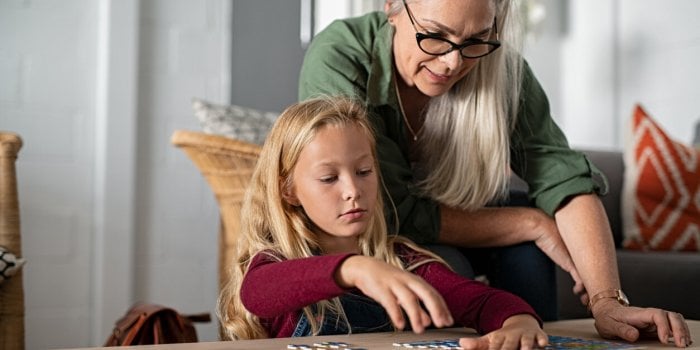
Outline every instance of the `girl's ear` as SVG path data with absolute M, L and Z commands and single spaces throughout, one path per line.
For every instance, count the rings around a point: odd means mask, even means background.
M 289 204 L 293 206 L 299 206 L 301 205 L 297 197 L 288 191 L 284 192 L 282 194 L 283 199 Z
M 280 179 L 279 185 L 280 187 L 280 192 L 284 200 L 289 204 L 293 206 L 301 206 L 300 202 L 294 193 L 292 186 L 287 185 L 287 183 L 284 179 Z

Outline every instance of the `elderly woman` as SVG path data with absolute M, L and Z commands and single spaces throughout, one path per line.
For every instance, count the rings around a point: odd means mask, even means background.
M 600 335 L 634 341 L 641 335 L 655 335 L 665 344 L 672 335 L 676 346 L 685 347 L 692 341 L 682 315 L 658 309 L 631 307 L 620 289 L 614 246 L 606 215 L 597 195 L 606 189 L 593 179 L 597 169 L 580 153 L 570 149 L 564 135 L 551 118 L 546 95 L 519 52 L 519 28 L 512 0 L 386 0 L 385 11 L 334 22 L 314 38 L 307 52 L 300 76 L 300 98 L 304 99 L 321 94 L 353 96 L 363 101 L 369 109 L 376 132 L 382 176 L 397 217 L 388 218 L 390 225 L 398 220 L 397 232 L 421 243 L 439 243 L 468 248 L 517 246 L 535 247 L 570 274 L 575 282 L 574 291 L 591 310 Z M 534 207 L 493 206 L 495 202 L 506 197 L 511 169 L 529 184 L 528 200 Z M 539 284 L 520 282 L 523 292 Z M 518 262 L 526 265 L 534 254 L 528 254 Z M 522 295 L 528 302 L 535 303 L 538 296 Z M 546 320 L 557 316 L 543 315 Z M 544 301 L 554 305 L 554 299 Z

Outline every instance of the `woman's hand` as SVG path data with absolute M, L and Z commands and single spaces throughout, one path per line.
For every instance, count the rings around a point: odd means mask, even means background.
M 634 342 L 641 337 L 648 338 L 658 338 L 662 344 L 668 344 L 671 336 L 676 347 L 686 347 L 692 344 L 691 335 L 687 324 L 681 314 L 653 308 L 626 307 L 611 299 L 604 299 L 596 302 L 592 310 L 595 321 L 595 326 L 598 332 L 602 337 L 611 339 L 620 338 L 630 342 Z
M 378 259 L 360 255 L 355 255 L 345 260 L 336 273 L 336 280 L 340 286 L 347 288 L 355 287 L 382 305 L 386 310 L 396 328 L 402 330 L 406 322 L 402 310 L 406 313 L 411 323 L 412 330 L 417 333 L 422 333 L 431 323 L 437 327 L 445 327 L 453 324 L 452 316 L 442 296 L 430 285 L 418 276 L 390 265 Z
M 467 350 L 496 350 L 500 349 L 507 350 L 518 350 L 516 349 L 529 350 L 538 347 L 544 347 L 548 342 L 547 334 L 541 329 L 537 320 L 530 315 L 524 314 L 511 316 L 505 321 L 500 329 L 491 332 L 483 336 L 475 338 L 462 338 L 459 343 L 461 347 Z
M 534 238 L 533 240 L 540 250 L 542 250 L 548 257 L 565 271 L 570 274 L 574 282 L 573 292 L 580 296 L 582 304 L 587 305 L 588 301 L 588 296 L 585 290 L 581 277 L 580 277 L 566 246 L 558 230 L 555 220 L 547 215 L 542 211 L 538 209 L 531 209 L 534 213 L 532 219 L 533 225 L 531 225 L 531 234 Z

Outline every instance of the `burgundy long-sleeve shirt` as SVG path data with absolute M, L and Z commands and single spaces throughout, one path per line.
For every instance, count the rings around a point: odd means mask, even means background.
M 254 258 L 242 283 L 241 292 L 241 301 L 248 311 L 259 317 L 270 337 L 291 337 L 302 312 L 302 308 L 320 301 L 337 297 L 349 291 L 339 286 L 335 280 L 334 274 L 344 260 L 354 254 L 338 254 L 279 261 L 264 253 L 259 253 Z M 532 308 L 520 298 L 508 292 L 490 287 L 480 282 L 465 278 L 452 271 L 441 262 L 428 262 L 411 271 L 421 277 L 442 295 L 456 323 L 477 330 L 481 335 L 500 328 L 507 318 L 517 314 L 530 314 L 542 323 Z M 427 257 L 403 245 L 396 247 L 402 259 L 411 263 Z

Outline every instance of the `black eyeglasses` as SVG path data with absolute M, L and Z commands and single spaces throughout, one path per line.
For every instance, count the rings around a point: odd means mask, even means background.
M 407 13 L 416 33 L 416 37 L 417 43 L 420 49 L 427 54 L 438 56 L 452 52 L 454 50 L 458 50 L 463 58 L 479 58 L 487 55 L 499 48 L 502 45 L 498 39 L 498 31 L 496 18 L 494 16 L 494 28 L 496 40 L 492 40 L 486 41 L 478 39 L 469 39 L 461 44 L 457 44 L 449 40 L 438 35 L 422 33 L 418 31 L 414 18 L 405 0 L 403 0 Z

